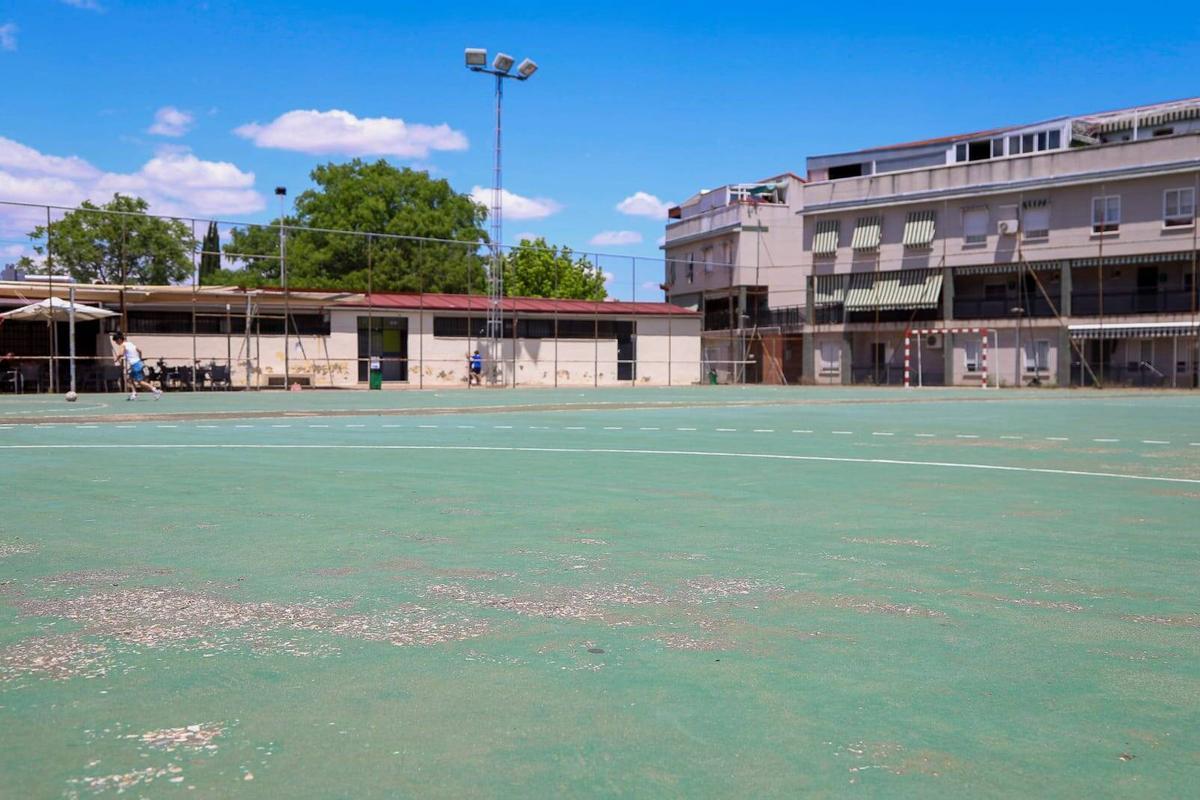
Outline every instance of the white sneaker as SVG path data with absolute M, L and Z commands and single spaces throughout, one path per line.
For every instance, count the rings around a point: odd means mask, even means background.
M 154 392 L 154 400 L 159 400 L 163 394 L 161 390 L 159 389 L 155 389 Z
M 129 401 L 135 401 L 137 398 L 136 392 L 132 392 L 127 399 Z

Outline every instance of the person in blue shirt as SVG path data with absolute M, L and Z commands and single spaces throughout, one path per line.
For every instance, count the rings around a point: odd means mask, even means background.
M 481 385 L 482 363 L 482 357 L 479 351 L 475 349 L 469 360 L 469 372 L 468 385 L 474 384 Z

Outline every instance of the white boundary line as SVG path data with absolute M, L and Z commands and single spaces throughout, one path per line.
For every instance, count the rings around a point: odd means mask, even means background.
M 1077 470 L 969 463 L 871 458 L 812 456 L 781 454 L 703 451 L 602 448 L 518 447 L 471 445 L 288 444 L 198 444 L 16 444 L 0 445 L 0 450 L 130 450 L 355 450 L 378 451 L 464 451 L 586 454 L 649 455 L 776 460 L 802 462 L 865 464 L 912 467 L 924 467 L 1059 475 L 1195 485 L 1200 485 L 1200 479 L 1178 478 Z

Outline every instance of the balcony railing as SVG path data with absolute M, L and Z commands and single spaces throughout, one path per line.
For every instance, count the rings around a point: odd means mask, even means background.
M 1107 291 L 1103 292 L 1101 305 L 1101 293 L 1097 291 L 1072 292 L 1072 316 L 1096 316 L 1102 312 L 1107 315 L 1170 313 L 1186 313 L 1200 307 L 1196 305 L 1197 296 L 1194 291 L 1179 290 L 1175 291 Z
M 770 328 L 797 329 L 806 324 L 805 308 L 801 306 L 791 306 L 772 309 L 768 308 L 753 310 L 742 317 L 739 324 L 732 325 L 733 329 Z M 704 330 L 730 330 L 730 314 L 728 308 L 706 312 L 704 320 Z M 738 323 L 738 316 L 735 309 L 732 319 Z
M 1054 311 L 1043 296 L 1019 298 L 1016 294 L 1002 297 L 962 296 L 955 294 L 953 308 L 954 318 L 964 320 L 981 319 L 1039 317 L 1054 317 Z

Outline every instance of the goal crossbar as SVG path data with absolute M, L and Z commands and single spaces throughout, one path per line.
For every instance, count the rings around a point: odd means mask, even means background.
M 981 327 L 965 328 L 942 327 L 937 328 L 910 329 L 905 331 L 904 346 L 904 384 L 905 388 L 911 388 L 911 347 L 912 337 L 918 337 L 935 334 L 977 334 L 981 336 L 981 351 L 980 355 L 981 387 L 986 389 L 988 385 L 988 339 L 989 329 Z

